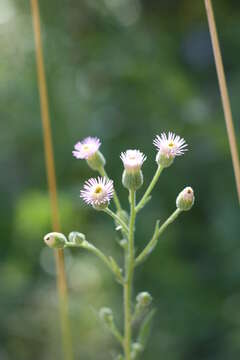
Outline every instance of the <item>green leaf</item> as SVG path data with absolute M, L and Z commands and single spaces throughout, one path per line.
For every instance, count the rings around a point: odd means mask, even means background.
M 156 309 L 152 309 L 147 315 L 143 321 L 139 331 L 138 340 L 137 340 L 144 348 L 145 346 L 150 334 L 153 318 L 156 312 Z

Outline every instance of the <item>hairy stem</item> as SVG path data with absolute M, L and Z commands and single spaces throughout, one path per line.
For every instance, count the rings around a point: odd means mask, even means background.
M 155 247 L 158 241 L 159 237 L 170 224 L 178 217 L 182 210 L 176 209 L 170 217 L 164 222 L 160 228 L 158 228 L 158 224 L 156 227 L 152 238 L 150 241 L 143 250 L 138 256 L 135 261 L 135 266 L 136 266 L 143 262 L 146 258 L 152 251 Z
M 121 211 L 122 210 L 121 206 L 120 201 L 115 190 L 114 191 L 113 200 L 114 200 L 117 211 Z M 100 175 L 104 177 L 109 178 L 104 167 L 100 168 L 99 171 Z
M 135 209 L 135 192 L 130 190 L 129 196 L 130 200 L 130 221 L 129 225 L 128 248 L 125 257 L 125 275 L 126 277 L 124 287 L 124 346 L 125 360 L 131 360 L 131 350 L 132 330 L 131 325 L 132 321 L 131 320 L 132 316 L 131 311 L 131 307 L 132 287 L 134 271 L 134 233 L 136 212 Z
M 122 228 L 124 233 L 128 236 L 128 234 L 129 230 L 127 225 L 125 223 L 118 215 L 113 212 L 108 208 L 104 209 L 103 211 L 112 217 L 116 222 L 120 224 Z
M 104 264 L 108 267 L 113 274 L 118 277 L 119 282 L 123 283 L 123 279 L 121 274 L 121 270 L 117 265 L 113 258 L 111 263 L 111 258 L 108 258 L 102 251 L 97 248 L 92 244 L 87 241 L 83 241 L 83 243 L 81 244 L 77 244 L 69 242 L 65 245 L 65 247 L 72 248 L 78 247 L 83 248 L 95 254 L 98 258 L 102 260 Z M 115 267 L 113 267 L 113 262 L 114 260 Z
M 137 205 L 135 211 L 138 212 L 144 205 L 147 202 L 148 198 L 157 182 L 161 173 L 164 168 L 160 165 L 159 165 L 152 180 L 144 194 L 142 198 Z

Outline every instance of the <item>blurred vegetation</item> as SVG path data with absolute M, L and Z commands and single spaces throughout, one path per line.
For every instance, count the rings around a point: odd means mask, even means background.
M 183 136 L 189 144 L 190 151 L 162 175 L 151 202 L 138 219 L 137 246 L 142 248 L 151 234 L 155 219 L 165 219 L 174 208 L 176 195 L 187 184 L 195 188 L 196 204 L 190 213 L 182 216 L 173 227 L 168 229 L 151 258 L 140 268 L 136 277 L 136 291 L 150 291 L 158 308 L 149 345 L 143 359 L 186 360 L 234 360 L 240 358 L 240 271 L 239 212 L 230 155 L 217 83 L 203 1 L 178 0 L 113 0 L 53 1 L 41 0 L 40 4 L 42 26 L 62 224 L 65 233 L 76 230 L 86 233 L 90 240 L 108 253 L 112 252 L 120 260 L 120 251 L 116 243 L 112 225 L 108 217 L 82 205 L 78 195 L 83 181 L 93 175 L 84 162 L 75 160 L 71 154 L 74 143 L 88 135 L 99 136 L 102 141 L 101 149 L 107 158 L 107 168 L 127 206 L 127 193 L 121 186 L 122 165 L 118 154 L 127 148 L 139 148 L 149 157 L 144 166 L 145 183 L 150 180 L 156 166 L 152 138 L 159 132 L 171 130 Z M 0 297 L 0 360 L 61 359 L 61 351 L 53 253 L 43 245 L 42 236 L 50 230 L 49 203 L 46 184 L 32 26 L 29 1 L 21 0 L 0 0 L 0 45 L 1 151 L 0 156 L 1 178 L 0 226 L 1 234 L 0 269 L 1 278 Z M 111 359 L 116 348 L 114 340 L 101 326 L 96 315 L 99 308 L 104 305 L 112 307 L 120 324 L 122 315 L 120 289 L 98 260 L 83 251 L 66 252 L 66 263 L 70 293 L 70 310 L 76 359 L 92 360 Z M 237 0 L 219 0 L 214 2 L 238 137 L 239 141 L 240 25 L 240 6 Z

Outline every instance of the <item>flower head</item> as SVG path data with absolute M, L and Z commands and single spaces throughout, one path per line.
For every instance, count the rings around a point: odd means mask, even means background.
M 78 159 L 88 159 L 92 157 L 98 150 L 101 144 L 100 140 L 96 137 L 88 137 L 83 140 L 83 141 L 76 143 L 74 147 L 75 149 L 72 153 L 74 157 L 75 157 Z
M 136 172 L 140 170 L 142 166 L 144 161 L 146 160 L 146 156 L 141 152 L 138 150 L 127 150 L 126 152 L 122 152 L 120 157 L 123 162 L 124 167 L 127 172 Z
M 80 191 L 80 196 L 86 203 L 91 205 L 94 207 L 99 209 L 107 207 L 110 201 L 114 194 L 113 181 L 108 179 L 105 177 L 100 177 L 96 178 L 91 178 L 87 181 L 86 181 L 84 185 L 83 190 Z
M 184 139 L 177 135 L 171 132 L 169 132 L 167 136 L 166 133 L 162 133 L 161 136 L 157 135 L 153 142 L 153 143 L 156 147 L 158 151 L 158 153 L 156 159 L 157 163 L 163 165 L 161 166 L 167 167 L 171 165 L 175 157 L 183 155 L 186 150 L 187 152 L 187 145 Z
M 179 156 L 183 155 L 185 151 L 187 151 L 186 146 L 187 148 L 187 145 L 184 139 L 177 135 L 171 132 L 169 132 L 167 137 L 166 133 L 162 133 L 161 136 L 157 135 L 153 142 L 153 143 L 159 151 L 164 152 L 168 157 L 172 157 Z

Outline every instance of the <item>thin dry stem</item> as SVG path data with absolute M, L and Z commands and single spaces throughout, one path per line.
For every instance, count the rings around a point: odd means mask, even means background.
M 60 231 L 60 227 L 57 192 L 56 181 L 55 168 L 51 133 L 49 112 L 47 90 L 44 65 L 42 46 L 38 0 L 31 0 L 32 19 L 33 23 L 35 41 L 36 51 L 36 60 L 39 92 L 43 133 L 45 160 L 49 192 L 51 208 L 52 226 L 54 231 Z M 60 302 L 60 312 L 64 354 L 66 360 L 72 360 L 73 358 L 68 309 L 68 299 L 63 250 L 55 250 L 55 254 L 57 271 L 57 283 Z
M 236 139 L 231 110 L 230 102 L 228 92 L 224 70 L 223 64 L 219 42 L 218 37 L 214 15 L 212 4 L 211 0 L 204 0 L 205 4 L 208 21 L 211 38 L 214 55 L 219 85 L 226 124 L 231 153 L 234 171 L 239 202 L 240 204 L 240 167 L 239 158 Z

